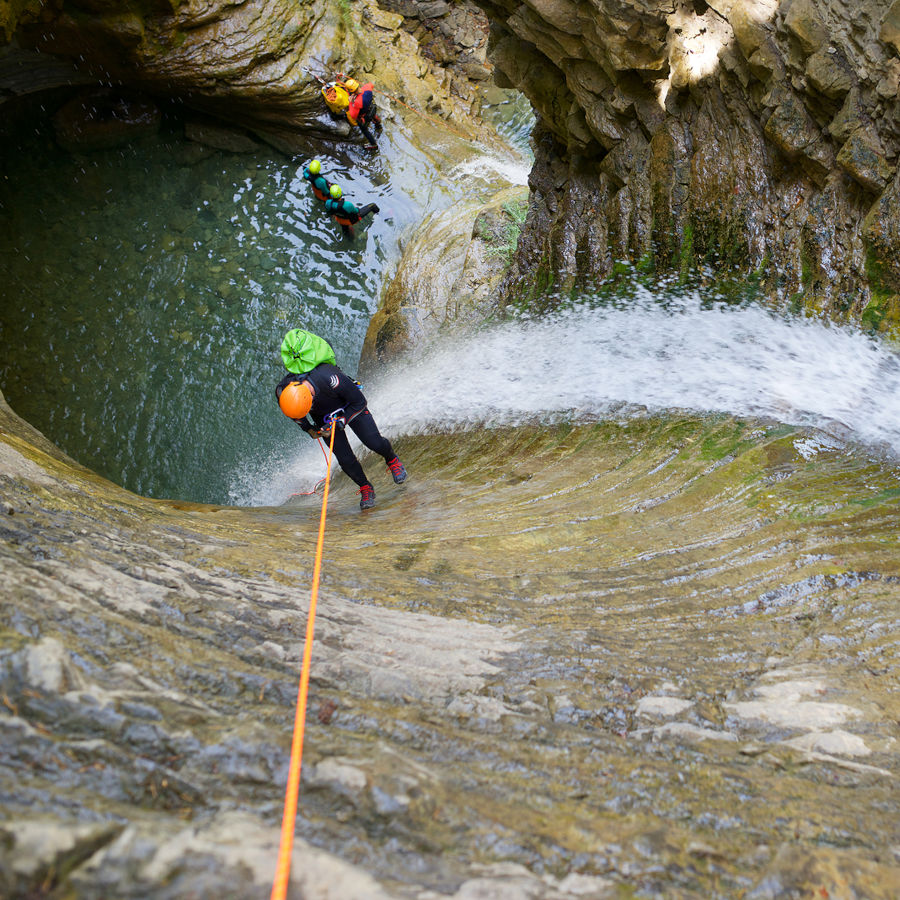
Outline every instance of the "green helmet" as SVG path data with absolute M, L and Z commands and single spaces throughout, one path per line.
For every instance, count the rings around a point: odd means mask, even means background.
M 309 170 L 311 174 L 316 175 L 320 173 L 321 169 L 321 162 L 317 159 L 315 159 L 310 162 L 309 166 Z
M 340 186 L 336 184 L 332 184 L 330 188 L 330 196 L 334 199 L 340 199 L 342 195 L 342 190 Z

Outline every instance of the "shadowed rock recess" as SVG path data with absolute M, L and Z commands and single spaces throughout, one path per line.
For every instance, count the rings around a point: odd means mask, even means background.
M 682 269 L 708 257 L 719 270 L 755 271 L 786 300 L 835 316 L 896 325 L 900 287 L 900 177 L 897 166 L 900 147 L 900 4 L 875 0 L 703 0 L 663 2 L 656 0 L 547 0 L 543 2 L 482 2 L 492 22 L 491 56 L 498 78 L 526 93 L 537 114 L 531 208 L 505 292 L 510 298 L 524 282 L 565 291 L 577 284 L 605 278 L 619 259 Z
M 481 103 L 473 79 L 482 80 L 490 73 L 485 64 L 486 25 L 478 8 L 467 2 L 452 10 L 402 7 L 407 16 L 380 7 L 372 0 L 262 0 L 187 2 L 176 0 L 59 0 L 49 3 L 21 0 L 0 5 L 0 105 L 35 91 L 86 84 L 121 86 L 178 101 L 249 131 L 286 153 L 305 152 L 309 135 L 349 137 L 348 122 L 325 114 L 319 79 L 340 71 L 364 73 L 402 104 L 411 106 L 439 119 L 448 119 L 490 144 L 493 136 L 476 117 Z M 446 34 L 435 39 L 421 22 L 436 30 L 443 19 L 462 29 L 459 43 L 454 46 Z M 419 39 L 434 46 L 440 37 L 442 54 L 419 54 Z

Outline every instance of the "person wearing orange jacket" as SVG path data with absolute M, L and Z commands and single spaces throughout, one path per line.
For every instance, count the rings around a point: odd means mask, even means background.
M 373 125 L 380 134 L 382 126 L 374 98 L 374 86 L 372 82 L 368 82 L 358 87 L 357 91 L 351 95 L 349 105 L 346 112 L 347 118 L 352 126 L 358 126 L 368 141 L 367 149 L 376 149 L 377 145 L 374 138 L 369 130 L 368 126 Z
M 303 179 L 310 183 L 316 197 L 323 202 L 329 198 L 329 193 L 332 183 L 325 178 L 321 173 L 321 163 L 319 159 L 314 159 L 302 168 L 302 175 Z
M 367 204 L 361 208 L 357 208 L 355 204 L 343 197 L 342 190 L 338 184 L 332 184 L 330 188 L 330 196 L 325 203 L 325 208 L 340 225 L 345 237 L 352 238 L 355 234 L 353 226 L 368 214 L 381 212 L 379 206 L 374 203 Z

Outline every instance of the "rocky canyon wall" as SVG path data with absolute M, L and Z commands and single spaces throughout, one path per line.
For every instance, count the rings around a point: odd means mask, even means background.
M 891 331 L 900 330 L 900 101 L 900 0 L 572 0 L 480 0 L 491 26 L 490 58 L 500 84 L 522 90 L 537 112 L 530 212 L 501 294 L 507 301 L 543 291 L 583 290 L 606 279 L 618 260 L 678 273 L 706 266 L 713 274 L 748 278 L 784 304 Z M 42 5 L 21 0 L 7 5 L 0 26 L 6 39 L 57 58 L 76 59 L 81 70 L 171 96 L 226 117 L 288 150 L 298 146 L 297 135 L 345 128 L 325 117 L 311 69 L 352 68 L 366 72 L 401 102 L 460 123 L 475 136 L 477 105 L 466 79 L 487 77 L 482 27 L 468 4 L 398 0 L 346 2 L 264 0 L 188 2 L 169 0 L 60 0 Z
M 680 269 L 708 260 L 719 270 L 734 268 L 753 274 L 792 305 L 885 328 L 897 323 L 900 282 L 900 178 L 897 167 L 900 144 L 900 2 L 821 0 L 669 0 L 530 0 L 524 3 L 483 1 L 493 26 L 490 56 L 501 79 L 528 95 L 538 116 L 530 214 L 504 292 L 511 299 L 531 285 L 564 291 L 606 278 L 618 259 Z
M 286 152 L 305 152 L 309 135 L 344 138 L 351 133 L 346 120 L 328 115 L 320 94 L 320 80 L 342 71 L 373 79 L 380 92 L 434 119 L 453 120 L 453 126 L 488 142 L 495 139 L 476 117 L 481 103 L 473 84 L 489 75 L 486 65 L 487 25 L 482 12 L 468 0 L 457 5 L 398 3 L 379 5 L 372 0 L 140 0 L 56 0 L 46 3 L 17 0 L 0 4 L 0 106 L 20 95 L 57 87 L 93 84 L 138 90 L 156 97 L 172 99 L 253 133 Z M 463 42 L 456 47 L 437 26 L 449 33 L 459 33 Z

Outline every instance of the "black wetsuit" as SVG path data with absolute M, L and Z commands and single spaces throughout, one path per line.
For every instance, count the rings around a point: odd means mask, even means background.
M 315 392 L 310 413 L 313 423 L 307 417 L 293 420 L 307 433 L 314 432 L 325 424 L 326 417 L 336 414 L 342 416 L 364 446 L 381 455 L 386 463 L 394 459 L 396 455 L 389 440 L 381 435 L 368 408 L 366 399 L 356 382 L 335 365 L 322 363 L 308 373 L 300 375 L 289 373 L 276 386 L 276 399 L 280 397 L 282 390 L 291 382 L 309 380 Z M 370 484 L 342 429 L 338 428 L 334 437 L 334 454 L 342 470 L 359 486 Z
M 359 117 L 355 123 L 367 141 L 367 148 L 372 149 L 377 149 L 377 143 L 368 126 L 373 119 L 364 112 L 361 111 Z M 379 124 L 375 127 L 380 130 L 380 119 L 377 120 Z M 374 103 L 370 105 L 374 108 Z
M 369 82 L 361 86 L 351 100 L 348 110 L 348 117 L 352 123 L 358 126 L 372 148 L 376 147 L 375 139 L 372 135 L 367 126 L 373 124 L 377 130 L 381 131 L 381 120 L 377 113 L 377 108 L 374 98 L 374 86 Z

